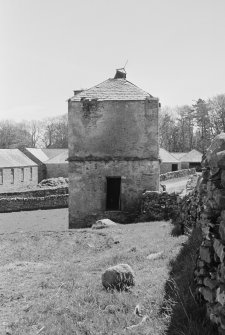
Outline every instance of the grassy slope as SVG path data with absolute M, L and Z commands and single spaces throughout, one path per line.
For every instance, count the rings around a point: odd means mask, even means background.
M 163 287 L 168 276 L 168 260 L 177 254 L 184 237 L 176 238 L 169 237 L 170 225 L 166 223 L 143 223 L 136 225 L 119 226 L 99 231 L 89 230 L 84 230 L 63 232 L 19 233 L 0 236 L 1 267 L 0 272 L 0 290 L 2 304 L 0 308 L 0 318 L 10 325 L 9 329 L 14 334 L 35 334 L 43 327 L 42 334 L 121 334 L 125 333 L 125 327 L 138 323 L 141 319 L 133 313 L 135 307 L 138 303 L 142 305 L 143 313 L 150 317 L 146 323 L 129 333 L 139 334 L 148 334 L 151 330 L 153 334 L 160 334 L 165 326 L 165 320 L 160 320 L 157 314 L 163 299 Z M 132 266 L 136 274 L 136 287 L 129 292 L 121 293 L 116 292 L 112 293 L 106 292 L 101 285 L 101 275 L 105 268 L 118 263 L 127 263 Z M 146 258 L 148 254 L 159 251 L 165 252 L 160 259 L 151 261 Z
M 166 308 L 162 311 L 166 283 L 170 282 L 169 271 L 176 270 L 179 274 L 179 266 L 175 270 L 175 263 L 170 267 L 169 262 L 175 258 L 183 248 L 182 244 L 187 242 L 187 236 L 175 237 L 170 236 L 171 227 L 169 223 L 161 222 L 144 223 L 121 226 L 96 231 L 92 230 L 86 230 L 59 232 L 26 233 L 4 234 L 0 236 L 0 335 L 3 328 L 7 328 L 9 333 L 15 335 L 57 334 L 72 335 L 101 335 L 144 334 L 155 335 L 164 334 L 167 328 L 171 329 L 174 306 L 179 306 L 172 294 L 166 295 Z M 136 273 L 136 286 L 128 292 L 108 292 L 101 286 L 101 274 L 107 267 L 119 263 L 129 263 Z M 139 323 L 142 319 L 133 313 L 137 303 L 141 306 L 142 314 L 148 316 L 148 320 L 137 327 L 126 330 L 125 328 Z M 156 260 L 147 260 L 148 254 L 163 251 L 162 256 Z M 181 313 L 179 321 L 183 324 L 186 318 L 185 313 Z M 175 334 L 195 334 L 187 331 Z M 173 322 L 175 328 L 180 327 Z M 174 327 L 170 333 L 174 335 Z M 1 327 L 3 320 L 5 325 Z

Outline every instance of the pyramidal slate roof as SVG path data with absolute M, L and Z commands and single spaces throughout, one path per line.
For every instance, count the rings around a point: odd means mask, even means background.
M 79 101 L 85 99 L 96 99 L 100 101 L 109 100 L 135 100 L 156 99 L 148 93 L 138 87 L 124 78 L 115 78 L 113 79 L 109 79 L 89 89 L 83 91 L 77 94 L 70 99 L 70 101 Z

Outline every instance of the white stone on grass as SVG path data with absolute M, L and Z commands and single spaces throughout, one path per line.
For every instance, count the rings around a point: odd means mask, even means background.
M 97 221 L 96 222 L 96 223 L 92 225 L 92 229 L 101 229 L 109 227 L 115 226 L 118 224 L 109 219 L 102 219 Z
M 156 252 L 158 253 L 153 253 L 148 255 L 147 258 L 149 260 L 153 260 L 161 258 L 161 257 L 163 254 L 163 252 Z
M 103 286 L 107 289 L 110 289 L 125 290 L 132 286 L 134 286 L 134 273 L 131 267 L 127 264 L 119 264 L 108 268 L 102 275 L 102 282 Z

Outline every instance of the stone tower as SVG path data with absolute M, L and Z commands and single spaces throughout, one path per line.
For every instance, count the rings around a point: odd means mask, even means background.
M 81 91 L 74 91 L 74 96 L 68 101 L 69 123 L 69 228 L 78 228 L 90 226 L 97 217 L 112 217 L 120 213 L 129 214 L 137 208 L 143 190 L 159 190 L 159 169 L 158 120 L 159 100 L 126 80 L 126 74 L 124 70 L 117 70 L 115 77 L 107 80 L 89 89 Z

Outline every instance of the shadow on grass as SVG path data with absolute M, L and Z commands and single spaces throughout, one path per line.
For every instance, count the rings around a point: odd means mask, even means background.
M 195 286 L 193 280 L 193 273 L 196 262 L 197 252 L 202 240 L 200 229 L 195 228 L 190 235 L 187 241 L 182 248 L 176 259 L 170 262 L 171 269 L 169 278 L 166 283 L 165 288 L 164 304 L 163 304 L 161 313 L 168 317 L 170 321 L 165 335 L 216 335 L 219 333 L 206 316 L 206 310 L 205 306 L 198 303 L 195 298 Z

